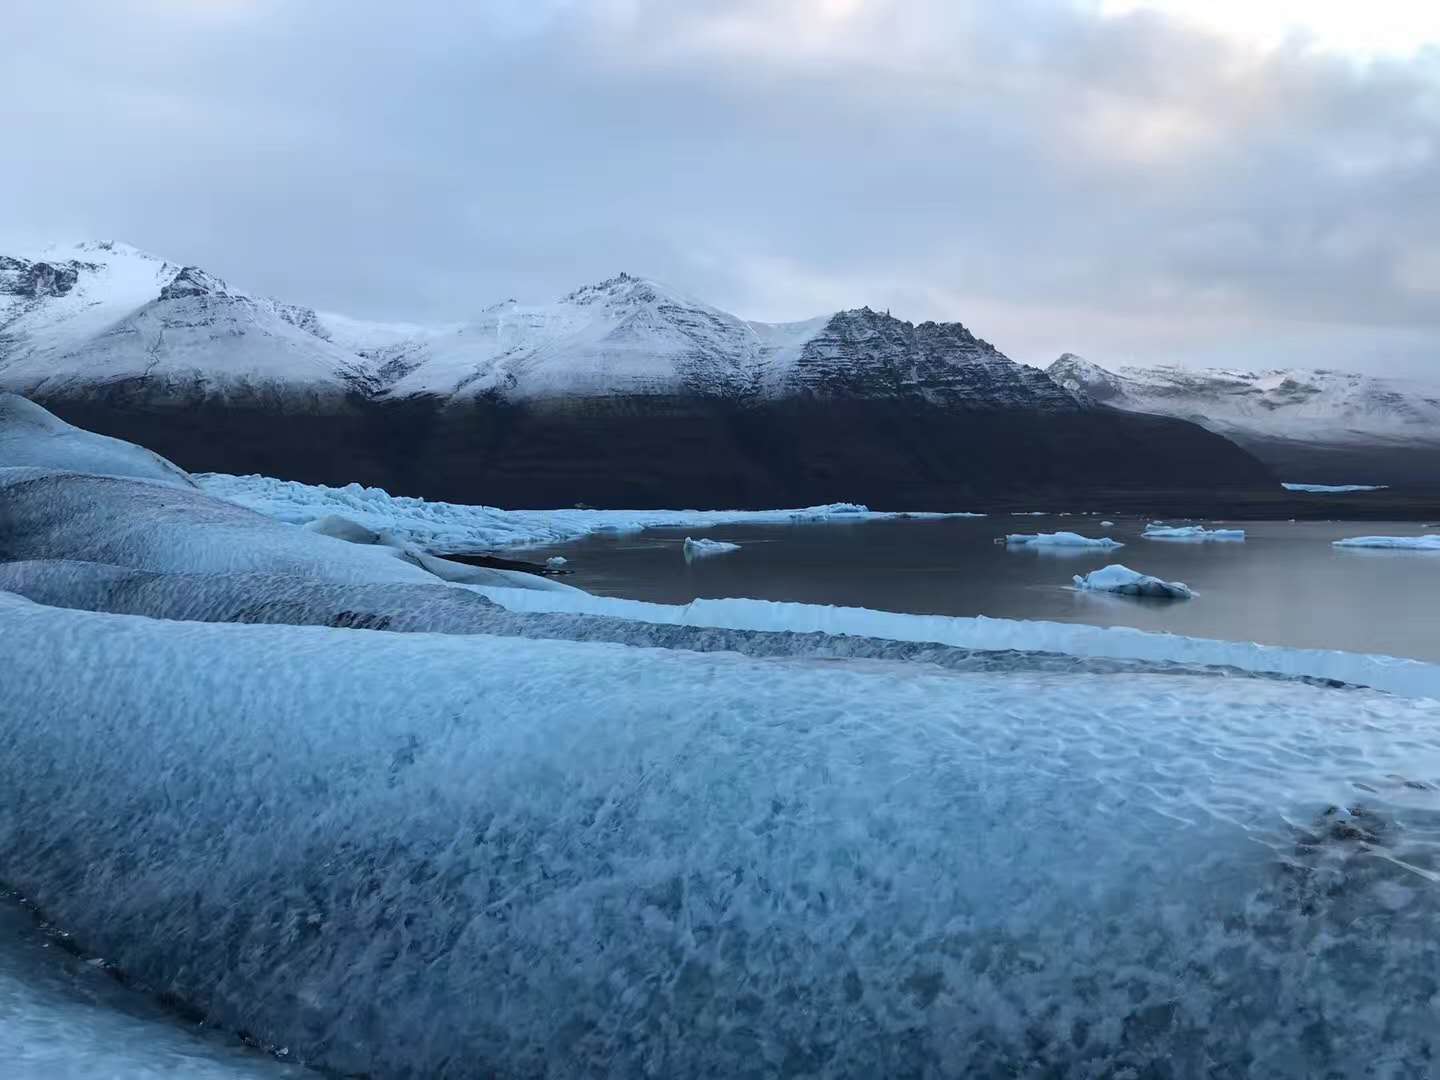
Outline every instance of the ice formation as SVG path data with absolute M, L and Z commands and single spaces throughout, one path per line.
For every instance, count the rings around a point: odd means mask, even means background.
M 331 581 L 432 583 L 448 579 L 476 585 L 572 591 L 569 586 L 532 574 L 468 566 L 429 556 L 408 546 L 365 542 L 352 531 L 347 539 L 285 524 L 194 489 L 152 481 L 24 468 L 8 468 L 0 461 L 0 560 L 61 559 L 96 562 L 155 571 L 217 574 L 259 572 L 303 575 Z M 332 519 L 329 532 L 344 531 Z
M 1297 492 L 1326 494 L 1364 492 L 1388 489 L 1390 485 L 1376 485 L 1354 484 L 1332 485 L 1297 483 L 1283 483 L 1282 487 L 1289 491 Z
M 1085 575 L 1073 575 L 1074 586 L 1080 590 L 1113 593 L 1125 595 L 1171 599 L 1190 599 L 1194 594 L 1189 586 L 1181 582 L 1168 582 L 1150 575 L 1145 575 L 1119 564 L 1113 564 Z
M 380 489 L 353 484 L 337 488 L 252 476 L 198 474 L 196 480 L 208 493 L 289 523 L 306 524 L 335 514 L 377 533 L 386 533 L 432 550 L 457 552 L 564 543 L 598 533 L 621 533 L 661 527 L 702 528 L 730 525 L 760 525 L 983 517 L 969 513 L 876 512 L 856 503 L 839 503 L 794 509 L 747 511 L 553 509 L 549 510 L 513 510 L 441 502 L 391 495 Z
M 1380 536 L 1365 536 L 1341 539 L 1332 542 L 1335 547 L 1428 551 L 1440 551 L 1440 534 L 1428 534 L 1414 537 Z
M 1148 632 L 1126 627 L 1102 627 L 1071 623 L 917 614 L 848 607 L 739 598 L 699 599 L 680 606 L 577 593 L 561 595 L 498 589 L 480 591 L 511 611 L 601 615 L 655 624 L 803 634 L 854 635 L 897 641 L 934 643 L 969 649 L 1040 651 L 1092 658 L 1102 657 L 1195 664 L 1351 683 L 1414 697 L 1440 699 L 1440 665 L 1410 659 L 1331 650 L 1303 649 Z
M 1440 964 L 1433 873 L 1440 842 L 1440 749 L 1432 705 L 1359 690 L 1208 676 L 964 674 L 852 662 L 805 666 L 722 654 L 484 636 L 401 635 L 328 628 L 187 623 L 68 611 L 0 596 L 0 640 L 21 640 L 0 691 L 0 858 L 19 886 L 91 947 L 142 981 L 206 1005 L 213 1021 L 333 1069 L 399 1077 L 437 1075 L 454 1065 L 505 1074 L 737 1075 L 749 1070 L 948 1075 L 1043 1069 L 1083 1077 L 1247 1060 L 1268 1076 L 1350 1075 L 1379 1060 L 1417 1067 L 1433 1040 L 1429 996 L 1400 992 Z
M 1009 534 L 1004 538 L 1006 545 L 1014 546 L 1081 548 L 1117 548 L 1125 545 L 1108 537 L 1100 538 L 1091 538 L 1073 532 L 1061 531 L 1053 533 L 1025 534 Z
M 1200 525 L 1184 526 L 1168 526 L 1152 523 L 1146 527 L 1142 535 L 1145 539 L 1160 540 L 1203 541 L 1244 541 L 1246 535 L 1243 529 L 1210 529 Z
M 0 467 L 30 467 L 54 470 L 66 470 L 143 479 L 193 488 L 193 482 L 184 471 L 162 457 L 136 445 L 74 427 L 23 397 L 8 393 L 0 393 Z
M 686 536 L 683 547 L 686 560 L 730 553 L 740 550 L 741 545 L 731 542 L 713 540 L 706 538 L 696 539 Z

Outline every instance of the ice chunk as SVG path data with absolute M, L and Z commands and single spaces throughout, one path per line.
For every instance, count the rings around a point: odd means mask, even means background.
M 239 477 L 220 474 L 199 474 L 196 480 L 211 494 L 288 522 L 300 524 L 337 514 L 377 533 L 387 533 L 431 551 L 475 551 L 501 547 L 565 543 L 596 533 L 631 532 L 660 527 L 708 528 L 741 524 L 788 524 L 984 517 L 969 513 L 876 512 L 856 503 L 837 503 L 797 509 L 746 511 L 556 509 L 552 510 L 512 510 L 438 502 L 391 495 L 380 489 L 351 484 L 339 489 L 256 476 Z
M 1073 532 L 1061 531 L 1053 533 L 1025 534 L 1009 534 L 1003 539 L 1007 545 L 1014 546 L 1076 548 L 1117 548 L 1125 545 L 1108 537 L 1100 538 L 1091 538 Z
M 1289 491 L 1326 494 L 1333 493 L 1344 493 L 1374 491 L 1387 489 L 1390 485 L 1374 485 L 1354 484 L 1332 485 L 1296 483 L 1283 483 L 1282 487 Z
M 1142 534 L 1143 538 L 1154 540 L 1207 541 L 1233 542 L 1245 540 L 1245 531 L 1240 529 L 1210 529 L 1200 525 L 1184 526 L 1166 526 L 1153 523 L 1148 525 Z
M 204 1007 L 212 1025 L 254 1032 L 333 1072 L 427 1076 L 473 1061 L 498 1074 L 741 1075 L 767 1060 L 822 1074 L 830 1061 L 854 1076 L 1201 1073 L 1213 1061 L 1244 1061 L 1266 1076 L 1357 1075 L 1377 1060 L 1423 1066 L 1434 1024 L 1425 982 L 1440 964 L 1435 888 L 1422 872 L 1440 849 L 1440 746 L 1432 703 L 1297 683 L 1201 676 L 954 674 L 915 665 L 778 663 L 725 654 L 561 642 L 173 622 L 54 609 L 0 596 L 0 864 L 58 924 L 134 978 Z
M 568 564 L 568 559 L 562 556 L 553 556 L 546 559 L 546 566 L 551 569 L 558 569 L 562 568 Z
M 1114 521 L 1106 520 L 1102 520 L 1099 524 L 1103 527 L 1114 527 L 1115 523 Z
M 1334 546 L 1346 548 L 1366 548 L 1423 551 L 1440 551 L 1440 534 L 1428 534 L 1414 537 L 1380 536 L 1362 536 L 1337 540 L 1332 542 Z
M 1139 573 L 1120 564 L 1112 564 L 1083 576 L 1075 574 L 1073 581 L 1076 588 L 1081 590 L 1114 593 L 1125 595 L 1173 599 L 1190 599 L 1194 594 L 1190 587 L 1180 582 L 1168 582 L 1156 577 Z
M 696 539 L 686 536 L 683 547 L 686 560 L 725 554 L 740 550 L 740 545 L 732 542 L 718 541 L 705 538 Z
M 0 393 L 0 468 L 29 467 L 135 478 L 188 487 L 195 486 L 188 474 L 167 460 L 137 445 L 87 431 L 70 425 L 29 400 L 11 393 Z

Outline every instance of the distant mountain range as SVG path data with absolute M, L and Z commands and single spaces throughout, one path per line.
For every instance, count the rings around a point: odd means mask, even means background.
M 950 507 L 1007 493 L 1230 488 L 1273 485 L 1274 478 L 1246 452 L 1184 421 L 1129 415 L 1014 361 L 958 323 L 908 322 L 863 307 L 786 325 L 749 322 L 646 279 L 621 274 L 544 305 L 495 304 L 464 323 L 430 326 L 366 322 L 246 293 L 198 267 L 176 264 L 119 243 L 87 243 L 28 256 L 0 255 L 0 388 L 31 396 L 77 424 L 142 442 L 192 470 L 257 471 L 314 482 L 378 484 L 398 493 L 509 505 L 557 504 L 747 506 L 857 499 L 881 506 Z
M 1104 368 L 1068 352 L 1049 367 L 1048 373 L 1060 385 L 1095 402 L 1134 412 L 1172 416 L 1194 421 L 1241 444 L 1291 481 L 1401 484 L 1440 487 L 1440 384 L 1327 370 L 1283 369 L 1255 372 L 1227 369 L 1189 369 L 1171 366 Z

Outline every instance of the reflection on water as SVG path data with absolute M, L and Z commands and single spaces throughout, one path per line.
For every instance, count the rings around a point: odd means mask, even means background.
M 530 557 L 564 553 L 574 574 L 566 580 L 597 593 L 673 604 L 701 597 L 748 597 L 937 614 L 968 615 L 1131 626 L 1146 630 L 1310 648 L 1332 648 L 1440 660 L 1440 553 L 1336 549 L 1331 540 L 1363 534 L 1416 535 L 1424 530 L 1418 523 L 1229 522 L 1248 533 L 1244 543 L 1168 543 L 1141 538 L 1146 520 L 1109 515 L 1115 526 L 1101 527 L 1101 515 L 768 526 L 718 527 L 704 532 L 707 538 L 737 542 L 742 548 L 722 558 L 688 561 L 683 556 L 684 530 L 657 530 L 626 536 L 598 536 L 570 545 L 533 550 Z M 1071 576 L 1118 562 L 1140 572 L 1187 583 L 1199 594 L 1185 605 L 1075 592 L 1070 586 Z M 1008 547 L 993 540 L 1009 532 L 1052 532 L 1060 529 L 1124 541 L 1115 549 Z

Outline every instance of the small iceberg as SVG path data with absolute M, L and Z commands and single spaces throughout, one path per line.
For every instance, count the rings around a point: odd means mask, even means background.
M 1328 494 L 1375 491 L 1388 489 L 1389 485 L 1344 484 L 1336 485 L 1294 483 L 1282 483 L 1282 487 L 1287 491 L 1309 493 Z
M 1191 599 L 1195 593 L 1189 586 L 1181 582 L 1168 582 L 1153 576 L 1142 574 L 1119 564 L 1113 564 L 1085 575 L 1074 575 L 1073 580 L 1076 590 L 1102 592 L 1132 596 L 1172 599 Z
M 546 566 L 553 570 L 557 570 L 567 565 L 568 559 L 562 556 L 553 556 L 546 559 Z
M 684 542 L 684 554 L 687 560 L 695 558 L 725 554 L 740 550 L 740 545 L 735 543 L 705 539 L 694 539 L 687 536 Z
M 1202 526 L 1165 526 L 1152 523 L 1146 527 L 1142 535 L 1144 539 L 1167 540 L 1196 541 L 1244 541 L 1246 537 L 1245 531 L 1241 529 L 1209 529 Z
M 1332 542 L 1335 547 L 1429 551 L 1440 551 L 1440 534 L 1428 534 L 1423 536 L 1411 537 L 1377 536 L 1364 536 L 1337 540 Z
M 1053 533 L 1025 534 L 1010 534 L 1005 537 L 1003 542 L 1008 546 L 1082 548 L 1117 548 L 1125 545 L 1108 537 L 1100 538 L 1091 538 L 1072 532 L 1062 531 Z
M 1115 523 L 1114 521 L 1106 520 L 1102 520 L 1099 524 L 1103 527 L 1114 527 Z

